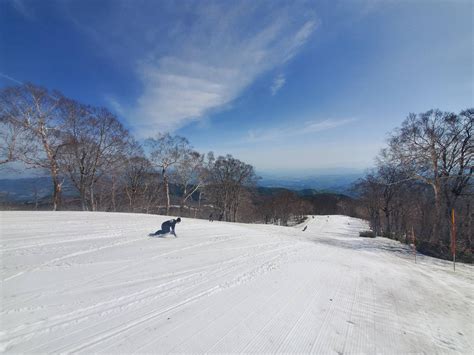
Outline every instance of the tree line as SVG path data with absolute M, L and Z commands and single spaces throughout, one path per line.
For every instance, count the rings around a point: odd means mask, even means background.
M 460 257 L 470 261 L 472 257 L 473 215 L 472 209 L 474 192 L 472 181 L 474 165 L 473 125 L 474 119 L 474 109 L 467 109 L 457 114 L 433 110 L 418 114 L 409 114 L 400 127 L 391 132 L 386 146 L 376 159 L 376 168 L 355 185 L 355 190 L 366 211 L 371 227 L 377 234 L 411 243 L 414 239 L 417 249 L 427 254 L 446 258 L 450 257 L 451 247 L 452 213 L 455 213 L 456 245 L 457 253 Z
M 31 84 L 3 88 L 0 92 L 0 165 L 17 161 L 30 168 L 43 170 L 50 176 L 52 184 L 51 205 L 53 210 L 79 208 L 85 211 L 125 211 L 130 212 L 174 214 L 203 218 L 208 214 L 213 213 L 225 221 L 237 221 L 275 223 L 287 224 L 292 216 L 304 214 L 299 204 L 283 194 L 266 199 L 261 203 L 261 198 L 255 189 L 257 178 L 254 167 L 229 155 L 215 157 L 213 153 L 202 154 L 194 149 L 186 138 L 166 133 L 157 134 L 140 144 L 120 122 L 115 115 L 105 108 L 87 105 L 66 97 L 62 93 Z M 77 196 L 74 202 L 63 200 L 65 182 L 73 187 Z

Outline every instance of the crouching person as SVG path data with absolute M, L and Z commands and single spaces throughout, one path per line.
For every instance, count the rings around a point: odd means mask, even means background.
M 181 222 L 181 220 L 179 217 L 176 219 L 174 219 L 163 222 L 161 226 L 161 230 L 159 230 L 152 234 L 150 234 L 150 236 L 163 235 L 170 233 L 177 237 L 175 230 L 175 228 L 176 224 Z

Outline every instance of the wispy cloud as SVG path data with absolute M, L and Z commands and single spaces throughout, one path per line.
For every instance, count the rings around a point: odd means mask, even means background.
M 317 18 L 311 10 L 306 10 L 307 2 L 249 1 L 228 2 L 216 1 L 191 1 L 182 3 L 178 6 L 173 2 L 139 2 L 143 7 L 127 1 L 117 0 L 108 14 L 106 23 L 99 19 L 79 18 L 71 7 L 64 10 L 78 29 L 94 38 L 109 55 L 115 53 L 115 58 L 132 62 L 133 69 L 142 89 L 135 102 L 127 107 L 120 106 L 138 136 L 144 137 L 157 131 L 173 131 L 192 121 L 200 121 L 213 112 L 227 108 L 244 90 L 262 74 L 281 66 L 295 56 L 317 27 Z M 274 92 L 281 88 L 285 81 L 285 77 L 279 77 L 275 83 Z M 109 28 L 115 28 L 111 34 Z M 132 59 L 122 57 L 129 55 Z
M 284 85 L 286 83 L 286 79 L 284 75 L 283 74 L 279 74 L 279 75 L 275 77 L 270 88 L 272 96 L 274 96 Z
M 22 85 L 24 83 L 12 77 L 7 75 L 0 72 L 0 78 L 3 78 L 9 80 L 11 82 L 16 82 L 14 83 Z
M 31 20 L 35 18 L 35 15 L 32 6 L 27 5 L 24 0 L 11 0 L 11 2 L 14 8 L 21 14 L 25 17 Z
M 117 98 L 112 95 L 108 94 L 106 95 L 104 95 L 104 99 L 116 114 L 123 116 L 125 113 L 126 115 L 126 111 L 122 105 L 117 99 Z
M 350 118 L 346 119 L 328 119 L 320 121 L 309 121 L 296 129 L 293 127 L 286 126 L 267 129 L 249 131 L 245 140 L 250 143 L 254 143 L 268 141 L 276 141 L 285 138 L 310 134 L 331 129 L 349 124 L 355 122 L 356 118 Z
M 350 118 L 346 119 L 341 119 L 337 120 L 331 119 L 327 119 L 322 121 L 312 122 L 307 122 L 305 128 L 304 126 L 304 131 L 312 133 L 313 132 L 317 132 L 334 128 L 348 124 L 356 121 L 356 119 L 354 118 Z
M 174 130 L 194 120 L 199 120 L 212 111 L 225 108 L 251 83 L 261 74 L 281 65 L 293 57 L 314 30 L 317 22 L 310 20 L 294 28 L 287 19 L 281 15 L 265 25 L 250 32 L 242 32 L 240 16 L 245 16 L 245 11 L 219 23 L 218 19 L 225 14 L 217 10 L 211 18 L 206 17 L 199 19 L 204 23 L 193 30 L 193 36 L 183 42 L 183 50 L 172 55 L 155 58 L 141 62 L 137 69 L 144 86 L 143 94 L 138 98 L 136 107 L 132 110 L 139 136 L 152 130 Z M 273 95 L 285 84 L 285 78 L 279 75 L 272 86 Z M 216 28 L 210 33 L 205 29 L 209 27 L 207 23 L 216 21 Z
M 144 84 L 144 92 L 138 99 L 136 107 L 133 111 L 133 116 L 137 118 L 134 123 L 140 131 L 148 132 L 158 130 L 172 131 L 193 120 L 197 120 L 211 109 L 219 108 L 230 102 L 237 94 L 239 90 L 250 82 L 249 77 L 244 75 L 236 68 L 222 66 L 218 67 L 203 63 L 172 57 L 164 57 L 155 62 L 143 64 L 139 67 L 141 80 Z

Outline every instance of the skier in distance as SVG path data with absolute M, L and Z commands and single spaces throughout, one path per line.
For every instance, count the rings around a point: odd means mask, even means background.
M 170 233 L 177 237 L 175 230 L 175 228 L 176 224 L 181 222 L 181 218 L 178 217 L 177 219 L 174 219 L 163 222 L 161 226 L 161 230 L 156 231 L 155 233 L 151 233 L 150 236 L 163 235 Z

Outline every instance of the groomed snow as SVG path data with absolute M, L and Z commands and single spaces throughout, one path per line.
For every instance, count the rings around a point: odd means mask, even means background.
M 473 353 L 473 267 L 459 263 L 454 274 L 451 263 L 419 255 L 415 264 L 410 250 L 396 242 L 384 238 L 368 239 L 358 237 L 358 231 L 368 228 L 364 221 L 342 216 L 318 216 L 310 218 L 307 229 L 259 225 L 250 225 L 187 219 L 177 226 L 178 237 L 155 238 L 146 236 L 157 229 L 167 217 L 135 214 L 66 212 L 1 212 L 1 280 L 0 350 L 9 353 L 94 353 L 169 353 L 367 353 Z

